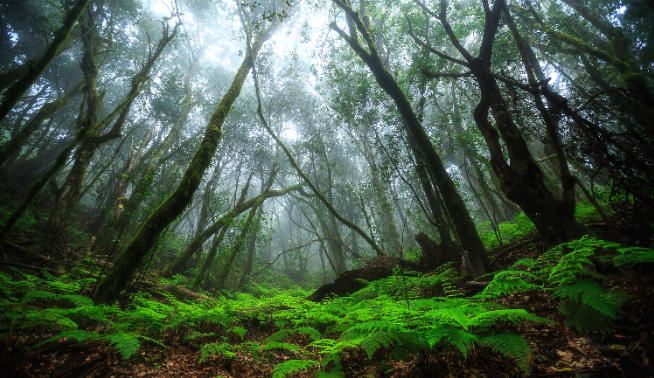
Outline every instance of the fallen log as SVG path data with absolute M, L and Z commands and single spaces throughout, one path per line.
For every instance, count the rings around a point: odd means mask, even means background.
M 330 296 L 340 296 L 350 294 L 366 286 L 366 281 L 371 281 L 387 277 L 393 274 L 394 270 L 398 266 L 403 269 L 420 270 L 418 265 L 395 257 L 386 256 L 376 258 L 367 263 L 365 267 L 345 272 L 335 279 L 333 283 L 323 285 L 310 295 L 307 299 L 318 302 Z

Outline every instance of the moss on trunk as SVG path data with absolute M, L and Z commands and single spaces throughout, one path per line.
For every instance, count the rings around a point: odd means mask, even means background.
M 253 60 L 265 41 L 272 34 L 270 29 L 260 36 L 246 55 L 237 72 L 230 87 L 217 106 L 206 127 L 204 136 L 185 173 L 177 189 L 158 207 L 152 213 L 137 232 L 135 236 L 127 246 L 118 256 L 112 268 L 97 286 L 93 298 L 98 303 L 111 303 L 118 299 L 120 295 L 134 276 L 165 227 L 178 217 L 189 204 L 202 179 L 203 175 L 210 164 L 222 137 L 222 127 L 232 106 L 238 97 L 245 81 L 250 71 Z

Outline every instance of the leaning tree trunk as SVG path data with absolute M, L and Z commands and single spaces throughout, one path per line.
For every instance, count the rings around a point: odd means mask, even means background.
M 47 119 L 68 103 L 71 98 L 79 93 L 81 89 L 81 85 L 77 85 L 75 88 L 58 98 L 44 105 L 34 114 L 23 128 L 9 141 L 0 148 L 0 166 L 2 166 L 12 155 L 17 154 L 26 143 L 30 137 L 43 123 Z
M 27 69 L 22 77 L 15 81 L 4 93 L 4 98 L 0 106 L 0 120 L 4 119 L 10 111 L 51 62 L 59 53 L 66 40 L 69 38 L 71 32 L 82 13 L 90 2 L 90 0 L 78 0 L 68 12 L 61 27 L 54 33 L 54 38 L 43 55 L 39 59 L 25 63 Z
M 254 59 L 264 43 L 272 34 L 274 27 L 270 27 L 255 42 L 249 50 L 239 68 L 229 89 L 217 106 L 205 130 L 205 134 L 178 187 L 146 220 L 130 243 L 118 256 L 112 268 L 97 287 L 93 297 L 97 303 L 110 303 L 118 299 L 122 291 L 128 284 L 152 248 L 163 229 L 181 214 L 191 201 L 194 194 L 201 182 L 202 177 L 209 166 L 222 137 L 222 126 L 233 104 L 238 97 L 250 70 Z
M 75 156 L 75 160 L 72 168 L 66 179 L 49 222 L 50 231 L 54 234 L 59 234 L 66 218 L 72 208 L 76 204 L 80 197 L 81 188 L 84 178 L 94 156 L 99 147 L 108 142 L 119 137 L 126 122 L 132 105 L 140 93 L 145 83 L 149 78 L 149 74 L 166 47 L 175 37 L 180 24 L 178 22 L 171 31 L 169 24 L 164 24 L 161 38 L 156 47 L 149 54 L 141 69 L 131 78 L 131 85 L 129 91 L 108 117 L 104 121 L 97 122 L 97 116 L 100 106 L 99 101 L 100 97 L 95 86 L 98 73 L 98 69 L 94 59 L 97 49 L 96 37 L 86 37 L 85 54 L 90 58 L 87 71 L 93 70 L 93 81 L 92 86 L 87 83 L 87 91 L 94 92 L 94 96 L 99 98 L 93 109 L 89 107 L 85 135 Z M 110 130 L 102 134 L 103 127 L 108 124 L 112 115 L 116 115 Z M 91 19 L 92 15 L 89 15 L 89 24 L 88 31 L 92 33 L 96 31 Z
M 445 169 L 443 162 L 437 153 L 405 94 L 393 76 L 386 69 L 378 53 L 374 42 L 360 16 L 342 1 L 334 0 L 337 5 L 346 12 L 348 18 L 354 22 L 358 31 L 363 37 L 368 48 L 368 52 L 361 44 L 357 35 L 349 35 L 342 30 L 334 23 L 331 26 L 351 47 L 369 68 L 381 88 L 391 97 L 404 121 L 410 143 L 414 145 L 419 156 L 425 163 L 432 180 L 437 184 L 451 219 L 464 249 L 468 252 L 470 262 L 469 271 L 474 275 L 480 275 L 486 272 L 488 261 L 485 248 L 462 198 L 457 191 L 453 181 Z

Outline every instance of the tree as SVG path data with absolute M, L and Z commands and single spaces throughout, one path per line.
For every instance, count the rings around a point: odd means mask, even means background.
M 379 85 L 394 101 L 404 121 L 410 145 L 414 149 L 419 161 L 424 161 L 431 179 L 438 185 L 462 246 L 469 254 L 470 263 L 469 268 L 472 275 L 479 275 L 484 273 L 488 262 L 484 246 L 461 197 L 457 191 L 452 180 L 446 171 L 441 159 L 436 152 L 416 115 L 411 104 L 394 78 L 386 69 L 379 54 L 375 43 L 361 17 L 345 2 L 335 0 L 336 4 L 345 11 L 349 22 L 353 23 L 355 27 L 351 27 L 349 36 L 333 22 L 331 26 L 351 47 L 370 69 Z M 361 45 L 358 34 L 361 34 L 368 51 Z
M 47 67 L 54 57 L 60 52 L 62 47 L 69 37 L 76 23 L 91 1 L 89 0 L 77 0 L 68 12 L 61 27 L 55 33 L 52 41 L 43 55 L 37 59 L 25 63 L 23 67 L 19 67 L 17 71 L 23 74 L 18 78 L 5 90 L 3 99 L 0 105 L 0 122 L 4 119 L 21 97 L 30 87 Z
M 580 234 L 580 228 L 574 217 L 575 202 L 574 191 L 574 182 L 566 175 L 563 183 L 564 199 L 559 201 L 546 185 L 542 171 L 534 159 L 522 134 L 513 118 L 492 70 L 492 58 L 494 42 L 500 25 L 500 20 L 506 3 L 502 0 L 494 1 L 492 8 L 484 1 L 484 29 L 478 55 L 474 56 L 464 47 L 447 18 L 447 4 L 445 0 L 440 1 L 439 14 L 435 13 L 416 0 L 427 15 L 436 19 L 440 22 L 451 43 L 464 60 L 444 55 L 413 35 L 415 42 L 426 47 L 436 55 L 466 67 L 476 80 L 480 91 L 480 100 L 474 111 L 474 117 L 476 124 L 483 136 L 490 153 L 493 171 L 500 181 L 502 190 L 511 200 L 520 206 L 534 223 L 539 232 L 550 245 L 571 239 Z M 555 130 L 550 130 L 550 140 L 559 141 Z M 508 159 L 504 156 L 501 140 L 508 151 Z M 491 122 L 489 112 L 494 116 L 495 128 Z M 560 166 L 567 164 L 564 159 Z
M 234 102 L 239 95 L 253 62 L 264 43 L 273 33 L 278 24 L 274 23 L 262 31 L 254 40 L 239 68 L 229 89 L 217 105 L 205 130 L 204 136 L 185 173 L 180 184 L 176 189 L 148 218 L 128 245 L 118 256 L 112 268 L 102 280 L 94 293 L 94 301 L 101 303 L 110 303 L 118 299 L 122 291 L 127 285 L 165 227 L 178 217 L 190 202 L 201 181 L 203 175 L 210 163 L 222 136 L 222 126 Z

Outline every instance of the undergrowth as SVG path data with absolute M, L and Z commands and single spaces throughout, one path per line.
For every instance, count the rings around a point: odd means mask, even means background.
M 93 304 L 88 297 L 78 294 L 92 287 L 93 279 L 45 275 L 40 277 L 15 270 L 0 274 L 0 316 L 2 337 L 7 341 L 18 335 L 33 335 L 27 339 L 31 349 L 37 351 L 57 343 L 101 343 L 110 347 L 124 359 L 133 358 L 144 345 L 161 348 L 184 344 L 198 352 L 198 363 L 234 360 L 243 354 L 279 362 L 272 373 L 276 377 L 287 377 L 299 372 L 321 372 L 322 376 L 342 376 L 348 350 L 360 350 L 372 362 L 381 359 L 401 359 L 418 352 L 452 350 L 465 359 L 475 347 L 483 347 L 513 361 L 526 374 L 532 358 L 529 343 L 516 331 L 520 325 L 552 322 L 520 308 L 509 308 L 497 303 L 497 298 L 535 291 L 546 293 L 559 302 L 559 308 L 572 328 L 585 333 L 606 332 L 617 317 L 626 295 L 607 289 L 602 271 L 607 269 L 625 269 L 635 265 L 654 262 L 654 251 L 638 247 L 630 247 L 589 237 L 585 237 L 550 249 L 536 259 L 524 259 L 495 274 L 485 289 L 474 297 L 465 297 L 458 284 L 461 279 L 452 266 L 445 266 L 429 275 L 397 270 L 389 277 L 371 282 L 365 287 L 349 296 L 333 298 L 321 303 L 306 300 L 309 291 L 257 288 L 256 294 L 237 293 L 205 301 L 183 301 L 166 292 L 137 293 L 128 308 Z
M 486 248 L 491 249 L 498 247 L 502 244 L 509 244 L 536 232 L 535 226 L 531 220 L 522 212 L 516 215 L 512 220 L 497 224 L 497 230 L 493 230 L 492 225 L 488 222 L 481 223 L 479 227 L 479 233 Z M 601 219 L 595 208 L 592 205 L 585 202 L 577 202 L 575 210 L 575 217 L 579 223 L 584 224 Z
M 618 318 L 620 308 L 628 296 L 605 285 L 606 278 L 602 271 L 619 271 L 627 267 L 642 264 L 654 263 L 654 250 L 641 247 L 631 247 L 587 236 L 559 245 L 545 252 L 536 259 L 523 259 L 516 262 L 509 268 L 496 273 L 493 278 L 481 293 L 475 297 L 482 299 L 492 299 L 510 295 L 538 291 L 549 293 L 559 301 L 559 311 L 564 315 L 569 326 L 582 333 L 604 333 L 611 330 L 611 323 Z

